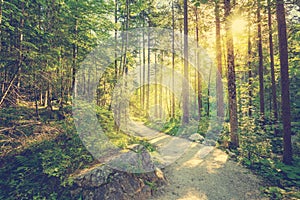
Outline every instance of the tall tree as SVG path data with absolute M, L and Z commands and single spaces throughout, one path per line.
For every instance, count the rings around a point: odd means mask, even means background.
M 252 49 L 251 42 L 251 25 L 250 12 L 248 15 L 248 38 L 247 51 L 247 55 L 248 63 L 247 61 L 248 69 L 248 93 L 249 97 L 248 110 L 248 114 L 251 118 L 252 114 L 252 99 L 253 95 L 252 88 L 252 54 L 251 47 Z
M 223 91 L 222 72 L 222 57 L 221 38 L 221 32 L 220 21 L 220 17 L 219 0 L 216 0 L 215 3 L 215 13 L 216 33 L 216 51 L 217 71 L 216 81 L 217 99 L 217 116 L 222 117 L 224 117 L 224 102 Z
M 291 164 L 293 156 L 292 154 L 291 133 L 291 117 L 290 104 L 289 81 L 289 75 L 288 52 L 288 46 L 287 42 L 286 23 L 285 14 L 284 1 L 282 0 L 276 0 L 276 12 L 278 28 L 278 37 L 279 45 L 280 63 L 281 85 L 281 102 L 282 100 L 281 107 L 282 111 L 283 133 L 283 162 L 286 164 Z
M 158 115 L 157 107 L 158 101 L 158 88 L 157 73 L 157 53 L 156 50 L 154 55 L 155 57 L 154 73 L 154 80 L 155 78 L 154 88 L 155 86 L 154 91 L 154 101 L 155 99 L 154 103 L 155 107 L 154 114 L 155 119 L 157 119 Z
M 265 107 L 264 102 L 264 78 L 263 59 L 262 42 L 261 23 L 261 12 L 260 14 L 261 6 L 261 0 L 257 0 L 257 27 L 258 47 L 259 65 L 258 69 L 259 77 L 259 88 L 260 106 L 260 113 L 263 118 L 265 110 L 264 107 Z
M 75 92 L 76 91 L 75 86 L 75 80 L 77 64 L 78 50 L 77 39 L 78 41 L 78 21 L 77 10 L 77 6 L 76 9 L 74 17 L 74 27 L 73 29 L 74 41 L 72 45 L 72 51 L 73 49 L 72 55 L 73 53 L 72 66 L 72 86 L 71 88 L 74 93 L 73 95 L 76 95 Z
M 274 60 L 274 58 L 273 42 L 272 29 L 272 16 L 271 9 L 272 7 L 271 2 L 272 1 L 268 0 L 268 19 L 269 37 L 269 46 L 270 60 L 271 78 L 272 97 L 272 103 L 274 122 L 276 126 L 278 118 L 277 98 L 276 87 L 275 77 Z M 275 135 L 277 132 L 277 128 L 275 128 Z
M 125 77 L 128 73 L 128 68 L 127 61 L 128 63 L 127 59 L 128 60 L 127 56 L 128 42 L 128 32 L 127 32 L 129 28 L 129 19 L 130 13 L 129 4 L 129 0 L 126 0 L 125 5 L 125 27 L 124 27 L 126 32 L 125 33 L 125 39 L 123 60 L 123 64 L 122 75 L 125 75 Z
M 201 119 L 202 103 L 202 89 L 201 74 L 199 70 L 200 68 L 200 53 L 197 48 L 196 57 L 196 65 L 198 69 L 197 68 L 196 73 L 195 80 L 196 84 L 195 88 L 197 88 L 197 95 L 198 113 L 198 117 L 199 121 Z M 199 47 L 199 27 L 198 10 L 196 5 L 195 8 L 195 16 L 196 22 L 195 20 L 196 26 L 196 37 L 197 47 Z
M 150 44 L 151 46 L 150 38 L 151 40 L 150 35 L 150 30 L 148 30 L 148 37 L 147 41 L 148 46 L 147 53 L 148 51 L 147 64 L 147 99 L 146 110 L 149 111 L 150 101 L 150 77 L 151 61 L 151 51 Z M 148 16 L 148 27 L 149 29 L 151 25 L 150 22 L 150 16 Z M 149 3 L 148 13 L 150 14 L 150 5 Z
M 230 0 L 224 0 L 225 10 L 225 25 L 226 35 L 227 57 L 227 62 L 228 70 L 227 74 L 228 82 L 228 92 L 229 104 L 230 126 L 230 133 L 231 143 L 232 147 L 239 147 L 238 127 L 237 108 L 236 87 L 235 64 L 234 63 L 234 48 L 233 44 L 232 27 L 232 23 L 230 19 L 231 9 L 231 4 Z
M 146 85 L 145 87 L 146 81 L 146 54 L 145 47 L 146 49 L 145 40 L 145 31 L 143 28 L 142 38 L 142 53 L 143 57 L 142 55 L 143 75 L 143 81 L 142 83 L 143 87 L 142 92 L 143 90 L 142 94 L 143 92 L 142 99 L 143 99 L 142 104 L 142 108 L 145 109 L 146 92 Z M 143 27 L 144 29 L 145 27 L 145 22 L 143 22 Z M 145 17 L 145 15 L 142 16 Z
M 187 0 L 184 0 L 184 80 L 182 81 L 187 81 L 189 80 L 188 60 L 188 5 Z M 187 84 L 183 84 L 185 83 L 183 82 L 182 88 L 183 104 L 183 124 L 188 124 L 189 122 L 189 91 L 187 87 Z
M 174 120 L 175 117 L 175 93 L 174 95 L 175 87 L 175 15 L 174 0 L 172 0 L 172 92 L 172 98 L 171 115 Z
M 164 97 L 162 96 L 164 95 L 163 92 L 163 84 L 162 86 L 163 80 L 163 74 L 162 72 L 164 64 L 164 53 L 165 52 L 161 51 L 161 61 L 160 61 L 162 65 L 161 64 L 160 70 L 161 74 L 160 72 L 160 77 L 159 84 L 160 82 L 159 93 L 159 114 L 158 112 L 160 119 L 162 119 L 163 101 Z M 164 104 L 167 105 L 168 105 L 168 103 Z
M 2 41 L 2 14 L 3 0 L 0 0 L 0 53 L 2 49 L 2 43 L 1 45 Z
M 117 31 L 118 15 L 118 0 L 115 0 L 114 5 L 114 21 L 115 25 L 114 23 L 115 27 L 115 43 L 116 41 L 115 48 L 115 56 L 114 60 L 115 59 L 114 63 L 115 67 L 114 65 L 115 69 L 115 80 L 119 79 L 118 78 L 118 71 L 117 56 L 117 48 L 118 44 L 117 42 L 118 38 L 117 40 L 118 35 L 117 33 L 118 29 Z

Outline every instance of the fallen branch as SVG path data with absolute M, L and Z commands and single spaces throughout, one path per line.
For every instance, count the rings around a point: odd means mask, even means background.
M 35 123 L 26 124 L 20 125 L 14 125 L 13 127 L 5 128 L 0 130 L 0 134 L 2 132 L 14 130 L 16 130 L 20 131 L 17 129 L 21 128 L 35 125 L 40 125 L 43 123 L 39 122 L 35 122 Z

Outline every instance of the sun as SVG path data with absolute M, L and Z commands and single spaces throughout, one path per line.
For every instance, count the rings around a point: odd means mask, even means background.
M 239 34 L 243 33 L 246 29 L 247 23 L 247 21 L 242 18 L 237 18 L 239 19 L 234 19 L 232 22 L 232 32 L 235 34 Z

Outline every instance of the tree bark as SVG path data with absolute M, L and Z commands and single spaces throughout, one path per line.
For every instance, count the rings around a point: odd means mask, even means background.
M 159 115 L 160 119 L 162 119 L 162 115 L 163 101 L 163 84 L 162 86 L 163 80 L 163 74 L 162 72 L 164 64 L 164 53 L 165 52 L 161 51 L 161 65 L 162 63 L 160 70 L 161 68 L 160 78 L 159 83 L 160 81 L 160 93 L 159 104 L 160 108 L 159 111 Z
M 64 73 L 62 67 L 63 69 L 62 58 L 63 53 L 62 51 L 62 47 L 61 50 L 59 58 L 58 62 L 59 60 L 60 70 L 61 68 L 60 73 L 60 99 L 59 104 L 60 104 L 59 108 L 61 111 L 63 107 L 64 95 L 64 84 L 63 86 L 64 80 Z
M 274 119 L 275 129 L 274 131 L 275 135 L 277 134 L 278 130 L 276 126 L 277 126 L 278 114 L 277 110 L 278 110 L 277 102 L 276 83 L 275 78 L 274 59 L 273 41 L 272 30 L 272 21 L 271 8 L 271 4 L 270 0 L 268 0 L 268 19 L 269 37 L 269 43 L 270 59 L 271 77 L 272 96 L 272 104 Z
M 261 0 L 257 0 L 257 12 L 258 34 L 258 45 L 259 63 L 259 69 L 258 67 L 259 75 L 259 87 L 260 105 L 260 112 L 262 119 L 263 120 L 265 112 L 264 106 L 265 108 L 264 101 L 264 77 L 263 60 L 262 43 L 261 24 L 261 13 L 260 15 Z
M 289 80 L 288 51 L 286 27 L 285 13 L 284 2 L 283 0 L 276 0 L 276 10 L 278 29 L 279 50 L 280 58 L 280 63 L 281 85 L 281 102 L 282 100 L 281 107 L 282 111 L 283 133 L 283 162 L 286 164 L 292 164 L 292 160 L 293 156 L 292 154 L 291 133 L 291 118 L 290 103 L 289 84 Z
M 206 114 L 209 119 L 210 116 L 210 90 L 211 82 L 212 68 L 212 64 L 211 64 L 209 72 L 208 89 L 207 87 L 207 114 Z M 206 66 L 206 63 L 205 64 Z
M 150 99 L 150 70 L 151 58 L 150 39 L 150 30 L 148 30 L 148 52 L 147 50 L 148 54 L 148 58 L 147 62 L 148 60 L 147 67 L 148 67 L 147 74 L 147 97 L 146 108 L 147 112 L 149 111 Z M 150 28 L 150 18 L 148 18 L 148 28 Z M 150 5 L 149 3 L 148 12 L 150 15 Z M 148 17 L 150 17 L 149 15 Z
M 75 81 L 76 74 L 77 62 L 77 58 L 78 48 L 76 43 L 77 43 L 78 27 L 78 23 L 77 19 L 75 19 L 74 32 L 75 42 L 73 44 L 73 51 L 72 68 L 72 89 L 73 95 L 75 98 L 76 94 Z
M 215 3 L 215 10 L 216 30 L 216 52 L 217 70 L 216 83 L 216 87 L 217 95 L 216 93 L 217 99 L 217 116 L 222 117 L 224 117 L 224 100 L 223 91 L 222 72 L 222 53 L 221 42 L 220 23 L 220 15 L 219 4 L 219 0 L 216 0 Z
M 239 146 L 238 127 L 237 110 L 236 89 L 236 79 L 235 74 L 234 55 L 233 38 L 232 34 L 230 18 L 231 10 L 231 4 L 230 0 L 224 0 L 225 8 L 225 23 L 226 37 L 227 53 L 227 57 L 228 73 L 227 71 L 228 79 L 228 88 L 229 106 L 230 126 L 230 130 L 231 146 L 235 148 Z
M 175 87 L 174 89 L 175 85 L 175 19 L 174 4 L 174 0 L 172 2 L 172 92 L 172 101 L 171 115 L 174 120 L 175 116 L 175 93 L 174 95 Z
M 3 0 L 0 0 L 0 53 L 2 50 L 2 14 Z
M 188 9 L 187 0 L 184 0 L 184 80 L 182 81 L 188 81 L 189 79 L 188 60 Z M 187 86 L 188 85 L 183 82 L 182 88 L 183 104 L 183 124 L 188 124 L 189 122 L 189 91 Z
M 47 103 L 46 108 L 51 111 L 53 111 L 52 102 L 51 103 L 52 95 L 52 90 L 51 85 L 48 81 L 47 92 Z
M 200 57 L 199 55 L 200 53 L 197 48 L 196 57 L 196 64 L 197 68 L 196 72 L 197 72 L 195 77 L 196 79 L 196 83 L 197 93 L 198 115 L 198 120 L 202 119 L 201 118 L 202 104 L 202 79 L 201 75 L 199 71 L 200 71 Z M 198 10 L 196 6 L 195 10 L 196 22 L 196 37 L 197 47 L 199 47 L 199 29 L 198 14 Z M 203 65 L 202 67 L 204 67 Z
M 154 110 L 155 108 L 154 115 L 156 119 L 158 115 L 157 109 L 158 99 L 157 100 L 158 94 L 158 90 L 157 75 L 157 52 L 155 52 L 155 66 L 154 71 L 155 85 L 154 84 L 155 88 L 154 93 L 155 102 L 155 106 Z
M 124 48 L 123 63 L 122 76 L 125 75 L 127 75 L 128 71 L 127 61 L 127 57 L 128 41 L 128 33 L 127 33 L 129 26 L 129 0 L 126 0 L 125 8 L 126 12 L 125 25 L 125 41 Z
M 252 49 L 251 42 L 251 29 L 250 12 L 248 15 L 248 52 L 247 50 L 248 56 L 248 63 L 247 61 L 248 69 L 248 92 L 249 96 L 248 111 L 248 116 L 251 117 L 252 115 L 252 100 L 253 96 L 252 91 L 252 58 L 252 54 L 251 47 Z
M 118 66 L 117 62 L 118 64 L 117 59 L 117 50 L 118 42 L 117 44 L 118 39 L 117 36 L 118 38 L 117 30 L 118 16 L 117 18 L 118 8 L 118 0 L 115 0 L 115 4 L 114 7 L 115 5 L 114 16 L 115 14 L 114 18 L 115 17 L 114 21 L 115 25 L 115 56 L 114 54 L 115 58 L 114 57 L 115 61 L 114 59 L 115 75 L 115 80 L 117 83 L 118 75 Z
M 146 95 L 145 97 L 146 91 L 146 85 L 145 87 L 146 79 L 146 57 L 145 53 L 146 55 L 145 46 L 145 33 L 144 28 L 143 30 L 143 37 L 142 35 L 143 39 L 142 37 L 143 41 L 143 45 L 142 43 L 143 47 L 142 48 L 143 56 L 142 61 L 143 59 L 143 81 L 142 86 L 143 84 L 142 94 L 143 92 L 142 97 L 142 108 L 145 109 L 145 103 Z M 145 27 L 144 21 L 143 23 L 143 28 Z
M 34 92 L 35 106 L 35 116 L 38 121 L 39 119 L 39 115 L 38 104 L 38 100 L 37 85 L 38 85 L 36 79 L 36 72 L 34 72 L 34 78 L 33 76 L 35 85 L 34 88 Z

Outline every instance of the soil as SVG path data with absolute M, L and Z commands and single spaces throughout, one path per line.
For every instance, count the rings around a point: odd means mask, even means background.
M 245 168 L 233 161 L 228 159 L 228 155 L 224 152 L 214 147 L 204 147 L 200 144 L 193 144 L 185 154 L 174 163 L 166 167 L 163 171 L 168 182 L 168 184 L 158 189 L 152 199 L 155 200 L 200 200 L 234 200 L 269 199 L 262 196 L 260 189 L 264 185 L 263 181 L 249 170 Z M 210 153 L 203 158 L 203 151 L 210 151 Z M 206 149 L 208 148 L 214 148 L 212 149 Z
M 212 146 L 207 146 L 196 142 L 192 142 L 185 138 L 176 138 L 151 129 L 145 126 L 141 123 L 135 123 L 130 125 L 134 132 L 139 136 L 149 139 L 150 143 L 156 144 L 158 154 L 153 156 L 156 160 L 165 161 L 161 168 L 167 180 L 168 184 L 157 188 L 152 200 L 232 200 L 269 199 L 262 195 L 261 188 L 265 185 L 262 179 L 251 172 L 251 170 L 245 168 L 233 160 L 230 160 L 228 154 L 223 151 Z M 185 152 L 177 152 L 185 148 Z

